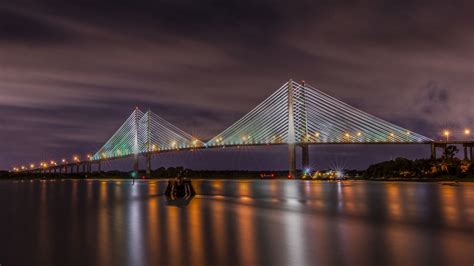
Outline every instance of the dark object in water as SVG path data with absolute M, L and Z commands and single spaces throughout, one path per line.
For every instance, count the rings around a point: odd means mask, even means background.
M 171 206 L 182 207 L 186 207 L 191 201 L 194 196 L 188 196 L 190 197 L 180 198 L 173 199 L 169 197 L 167 197 L 166 205 Z
M 456 186 L 460 186 L 460 184 L 459 183 L 455 181 L 456 182 L 449 182 L 441 183 L 441 185 Z
M 181 178 L 177 178 L 173 180 L 169 180 L 168 185 L 165 192 L 166 197 L 170 200 L 184 199 L 191 198 L 196 194 L 191 182 L 191 180 Z

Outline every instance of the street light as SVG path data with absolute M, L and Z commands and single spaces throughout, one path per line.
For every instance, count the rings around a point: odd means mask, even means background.
M 464 135 L 469 136 L 471 132 L 469 131 L 471 130 L 466 128 L 464 131 Z
M 446 130 L 443 132 L 443 134 L 446 138 L 446 143 L 449 139 L 450 131 Z

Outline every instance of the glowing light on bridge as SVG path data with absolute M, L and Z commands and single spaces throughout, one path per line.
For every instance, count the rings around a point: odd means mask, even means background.
M 302 85 L 295 82 L 288 82 L 239 120 L 212 139 L 207 144 L 211 146 L 238 145 L 260 143 L 289 143 L 289 128 L 294 127 L 295 143 L 344 143 L 389 142 L 422 143 L 432 140 L 418 134 L 406 134 L 407 130 L 364 112 L 346 104 L 330 96 L 307 84 Z M 247 134 L 252 135 L 252 142 L 247 138 Z M 293 114 L 293 119 L 290 119 L 289 114 Z M 291 113 L 289 106 L 294 107 Z
M 299 144 L 340 143 L 427 143 L 433 140 L 388 122 L 349 105 L 333 97 L 306 83 L 299 84 L 290 80 L 284 84 L 272 94 L 240 119 L 206 143 L 187 133 L 150 111 L 144 113 L 136 108 L 125 121 L 106 142 L 93 156 L 87 155 L 89 162 L 104 159 L 122 158 L 126 156 L 173 150 L 234 146 L 238 148 L 243 145 Z M 77 155 L 73 157 L 73 162 L 77 164 L 82 163 Z M 49 166 L 46 162 L 41 162 L 39 167 L 44 168 Z M 447 141 L 450 134 L 446 129 L 444 133 Z M 466 136 L 470 134 L 469 129 L 464 130 Z M 66 159 L 62 159 L 63 165 L 68 163 Z M 51 165 L 56 166 L 56 162 L 51 161 Z
M 203 147 L 204 143 L 187 133 L 150 111 L 144 113 L 136 108 L 134 111 L 122 125 L 95 155 L 90 159 L 95 160 L 110 158 L 127 156 L 127 155 L 161 151 L 181 149 L 182 148 L 190 148 Z M 157 142 L 160 146 L 156 145 Z
M 444 129 L 443 134 L 446 138 L 446 141 L 449 141 L 450 131 L 449 130 L 445 130 Z
M 409 131 L 355 108 L 336 99 L 307 84 L 301 84 L 291 81 L 285 83 L 266 99 L 236 122 L 206 143 L 201 141 L 187 133 L 150 111 L 144 113 L 137 108 L 132 113 L 105 144 L 89 160 L 94 160 L 118 158 L 134 154 L 181 149 L 192 149 L 202 147 L 218 147 L 263 144 L 298 143 L 312 144 L 321 143 L 365 143 L 390 142 L 419 143 L 433 141 L 421 135 Z

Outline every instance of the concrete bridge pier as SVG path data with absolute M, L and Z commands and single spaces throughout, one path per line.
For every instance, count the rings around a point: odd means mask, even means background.
M 98 172 L 101 173 L 101 161 L 98 161 Z
M 138 176 L 139 168 L 139 161 L 138 154 L 135 154 L 134 156 L 133 167 L 134 171 Z
M 146 174 L 147 178 L 150 178 L 151 174 L 151 153 L 147 153 L 146 156 Z
M 468 157 L 468 148 L 465 144 L 464 146 L 464 160 L 468 161 L 466 160 L 470 159 Z
M 309 159 L 309 145 L 305 144 L 301 146 L 302 148 L 302 163 L 303 171 L 306 171 L 307 168 L 308 170 L 310 166 Z
M 292 178 L 290 179 L 296 178 L 296 148 L 295 144 L 290 144 L 288 145 L 289 149 L 289 174 L 288 178 Z
M 432 143 L 430 144 L 431 148 L 431 159 L 435 160 L 437 158 L 436 153 L 436 144 L 434 143 Z
M 474 151 L 472 145 L 470 148 L 469 146 L 470 152 L 470 158 L 471 162 L 473 162 L 474 164 Z
M 435 160 L 437 157 L 436 149 L 439 148 L 440 148 L 444 149 L 444 153 L 446 153 L 448 145 L 446 144 L 448 143 L 431 143 L 431 159 Z

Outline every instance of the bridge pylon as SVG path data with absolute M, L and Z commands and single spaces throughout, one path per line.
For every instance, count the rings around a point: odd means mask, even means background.
M 293 94 L 293 82 L 291 78 L 288 82 L 288 134 L 287 141 L 289 149 L 288 151 L 289 153 L 289 169 L 288 178 L 296 178 L 296 157 L 295 134 L 294 111 L 293 99 L 294 95 Z

